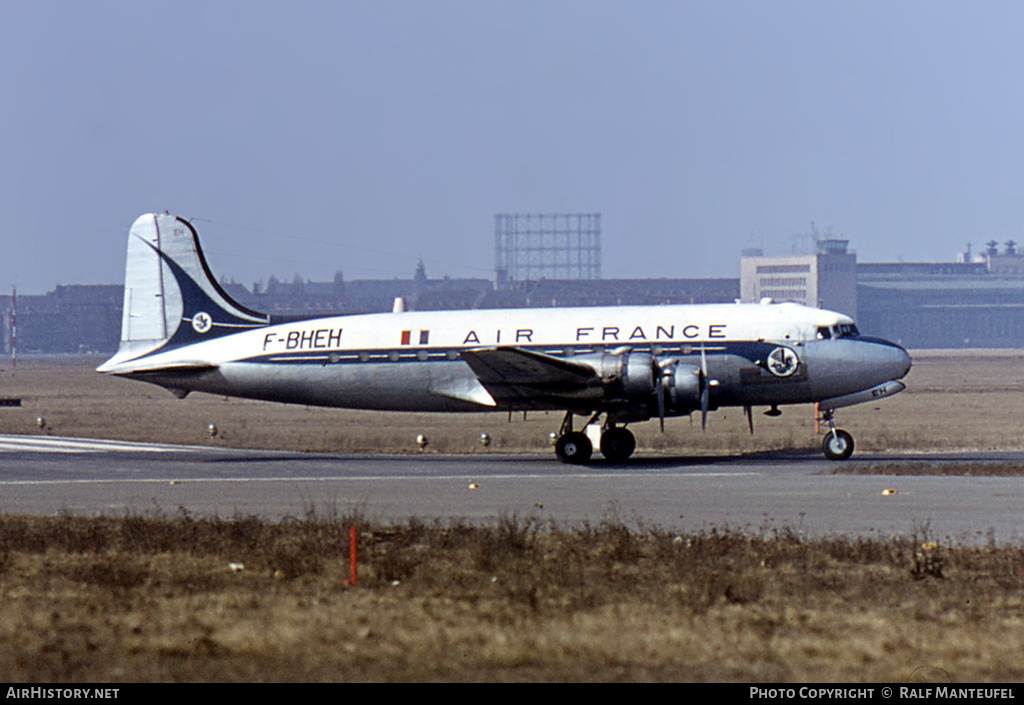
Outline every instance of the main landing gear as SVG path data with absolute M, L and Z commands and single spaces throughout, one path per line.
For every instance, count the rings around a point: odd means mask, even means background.
M 592 441 L 585 432 L 573 430 L 573 412 L 569 411 L 565 416 L 555 442 L 555 452 L 560 461 L 570 464 L 585 464 L 591 460 L 594 450 Z M 636 440 L 633 434 L 625 427 L 606 421 L 602 427 L 599 448 L 602 455 L 608 460 L 615 463 L 627 461 L 636 449 Z M 854 451 L 854 440 L 851 434 L 835 426 L 834 411 L 828 410 L 821 412 L 821 421 L 828 423 L 828 430 L 822 442 L 822 451 L 827 459 L 839 461 L 849 459 Z M 588 421 L 586 426 L 596 423 L 600 412 L 593 415 Z
M 593 452 L 593 445 L 588 435 L 581 431 L 574 431 L 572 422 L 573 412 L 569 411 L 564 418 L 555 443 L 556 455 L 560 461 L 572 464 L 583 464 L 591 459 Z M 599 447 L 601 454 L 611 462 L 623 462 L 632 455 L 636 447 L 636 440 L 633 434 L 625 427 L 606 422 L 602 429 Z M 598 418 L 599 414 L 595 414 L 586 425 L 592 424 Z
M 846 460 L 851 456 L 854 450 L 854 441 L 852 435 L 846 431 L 835 427 L 834 418 L 834 411 L 824 411 L 821 418 L 828 423 L 829 429 L 823 440 L 822 449 L 825 457 L 831 460 Z

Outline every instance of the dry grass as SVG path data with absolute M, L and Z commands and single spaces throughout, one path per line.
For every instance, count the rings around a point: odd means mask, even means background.
M 924 535 L 887 540 L 835 539 L 807 540 L 786 531 L 759 537 L 715 530 L 683 536 L 657 531 L 633 531 L 615 522 L 570 528 L 548 527 L 528 518 L 502 517 L 489 526 L 431 525 L 373 526 L 360 517 L 314 517 L 274 525 L 250 519 L 196 519 L 184 514 L 174 517 L 82 518 L 0 518 L 0 676 L 9 682 L 262 681 L 634 681 L 849 682 L 908 681 L 923 668 L 956 682 L 1016 680 L 1024 676 L 1021 594 L 1024 548 L 953 548 L 932 543 Z M 361 525 L 358 585 L 346 586 L 349 524 Z
M 0 677 L 8 682 L 293 681 L 593 681 L 894 682 L 934 676 L 956 682 L 1011 681 L 1023 678 L 1024 547 L 940 545 L 925 533 L 888 539 L 833 538 L 810 540 L 783 529 L 764 536 L 716 530 L 684 535 L 627 527 L 617 522 L 571 527 L 546 526 L 529 517 L 496 517 L 491 525 L 374 525 L 363 516 L 308 517 L 286 522 L 191 517 L 184 509 L 178 516 L 0 518 Z M 61 435 L 248 447 L 355 452 L 415 452 L 415 434 L 427 433 L 434 451 L 476 453 L 496 451 L 550 452 L 546 436 L 561 421 L 556 414 L 527 417 L 381 414 L 282 406 L 195 395 L 181 402 L 156 387 L 99 376 L 81 362 L 19 361 L 18 369 L 0 369 L 0 397 L 23 397 L 21 408 L 0 408 L 0 433 L 37 433 L 36 418 L 45 418 L 47 432 Z M 841 424 L 854 433 L 862 450 L 1004 448 L 1019 445 L 1016 422 L 1024 408 L 1024 357 L 1009 352 L 972 356 L 936 354 L 917 358 L 905 393 L 882 403 L 843 411 Z M 643 452 L 714 452 L 818 447 L 810 407 L 761 421 L 752 439 L 738 410 L 715 414 L 705 435 L 687 421 L 673 421 L 663 437 L 653 423 L 637 427 Z M 349 525 L 361 527 L 359 585 L 346 587 Z M 478 446 L 481 431 L 494 437 L 489 450 Z M 205 431 L 211 422 L 221 430 L 213 439 Z

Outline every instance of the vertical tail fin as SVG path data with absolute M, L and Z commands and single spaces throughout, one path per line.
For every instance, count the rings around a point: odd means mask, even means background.
M 216 281 L 202 252 L 197 232 L 187 220 L 168 214 L 148 214 L 140 217 L 133 223 L 128 238 L 121 340 L 117 354 L 98 369 L 111 372 L 122 364 L 149 354 L 264 325 L 270 321 L 266 315 L 249 309 L 232 299 Z

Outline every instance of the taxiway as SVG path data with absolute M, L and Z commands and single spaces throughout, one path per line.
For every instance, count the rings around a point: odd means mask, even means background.
M 567 466 L 545 455 L 506 455 L 487 453 L 448 456 L 429 453 L 387 456 L 310 454 L 115 442 L 41 436 L 0 436 L 0 513 L 110 515 L 189 512 L 192 516 L 258 516 L 273 520 L 286 517 L 359 515 L 375 520 L 491 520 L 504 515 L 527 516 L 560 525 L 611 520 L 645 528 L 684 532 L 718 528 L 760 532 L 796 531 L 809 536 L 835 534 L 874 537 L 913 533 L 926 537 L 971 542 L 1024 542 L 1024 477 L 904 476 L 833 474 L 837 465 L 816 454 L 767 453 L 738 456 L 638 456 L 624 466 L 598 462 L 584 467 Z M 858 455 L 848 463 L 1024 462 L 1024 452 Z

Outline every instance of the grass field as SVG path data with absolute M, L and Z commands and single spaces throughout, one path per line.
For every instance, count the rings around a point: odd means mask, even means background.
M 374 526 L 360 517 L 311 517 L 276 525 L 249 519 L 197 519 L 184 514 L 173 517 L 0 517 L 0 677 L 8 682 L 540 681 L 885 682 L 940 680 L 959 683 L 1013 681 L 1024 678 L 1024 572 L 1024 548 L 943 546 L 922 535 L 869 540 L 835 538 L 808 541 L 787 532 L 758 537 L 712 530 L 690 535 L 632 531 L 616 523 L 558 528 L 515 517 L 502 517 L 491 526 L 431 525 Z M 360 524 L 360 568 L 355 587 L 347 584 L 347 526 Z
M 957 683 L 1016 681 L 1024 676 L 1024 546 L 947 546 L 924 533 L 886 538 L 837 537 L 810 540 L 784 528 L 758 536 L 713 529 L 686 535 L 631 529 L 613 521 L 581 526 L 550 526 L 528 517 L 496 517 L 489 525 L 433 524 L 412 519 L 400 526 L 380 525 L 359 516 L 307 516 L 287 522 L 195 517 L 183 509 L 171 516 L 0 517 L 0 680 L 31 683 L 386 681 L 559 681 L 872 682 L 945 681 Z M 180 401 L 160 389 L 92 373 L 90 361 L 21 361 L 0 371 L 0 397 L 21 397 L 22 407 L 0 409 L 0 433 L 40 433 L 60 435 L 303 450 L 416 452 L 416 434 L 430 436 L 429 452 L 551 452 L 546 436 L 561 420 L 556 414 L 527 417 L 400 415 L 288 407 L 195 395 Z M 1010 352 L 917 355 L 906 392 L 882 403 L 845 410 L 839 418 L 865 450 L 1019 447 L 1024 394 L 1024 356 Z M 740 412 L 713 414 L 707 433 L 685 419 L 672 421 L 663 437 L 654 423 L 638 426 L 641 452 L 658 454 L 818 447 L 810 407 L 786 410 L 781 419 L 758 419 L 758 435 L 751 437 Z M 360 526 L 357 585 L 348 584 L 348 527 Z M 486 450 L 477 441 L 482 431 L 494 439 Z

